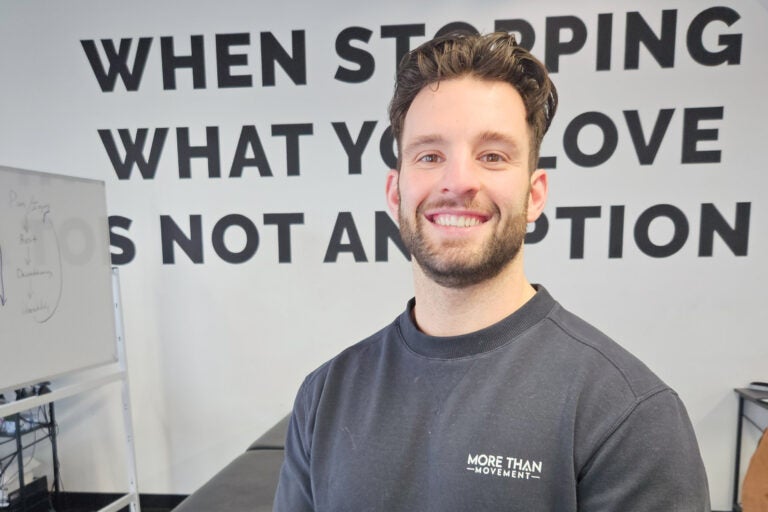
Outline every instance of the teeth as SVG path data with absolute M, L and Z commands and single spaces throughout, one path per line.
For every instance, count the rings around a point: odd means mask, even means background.
M 437 215 L 434 220 L 435 223 L 442 226 L 461 227 L 472 227 L 480 224 L 480 220 L 475 217 L 471 217 L 451 215 Z

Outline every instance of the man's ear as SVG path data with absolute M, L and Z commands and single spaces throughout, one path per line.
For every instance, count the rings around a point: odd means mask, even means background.
M 399 175 L 399 171 L 395 169 L 391 169 L 388 173 L 386 180 L 386 199 L 389 210 L 395 221 L 399 221 L 399 209 L 400 199 L 398 185 Z
M 542 169 L 537 169 L 530 175 L 530 188 L 528 201 L 527 222 L 531 223 L 536 221 L 542 213 L 545 206 L 548 193 L 548 177 L 546 171 Z

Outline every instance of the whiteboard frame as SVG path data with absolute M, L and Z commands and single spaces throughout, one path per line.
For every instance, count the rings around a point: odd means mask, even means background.
M 108 354 L 106 341 L 103 346 L 73 347 L 66 353 L 71 354 L 81 353 L 83 348 L 98 349 L 99 357 L 92 357 L 87 360 L 82 359 L 53 367 L 48 366 L 37 375 L 30 369 L 28 378 L 25 372 L 21 375 L 12 376 L 8 382 L 0 377 L 0 392 L 6 392 L 43 382 L 61 378 L 113 364 L 119 364 L 119 354 L 115 350 L 114 344 L 110 344 Z M 94 222 L 94 227 L 103 228 L 101 241 L 106 242 L 93 253 L 98 257 L 103 258 L 105 265 L 99 264 L 99 271 L 103 268 L 106 272 L 111 268 L 110 239 L 106 201 L 106 185 L 104 181 L 93 179 L 52 173 L 8 166 L 0 165 L 0 171 L 6 172 L 10 175 L 17 175 L 20 179 L 27 178 L 31 180 L 50 180 L 58 184 L 70 184 L 81 183 L 100 188 L 99 201 L 99 207 L 103 206 L 103 210 L 96 213 L 104 215 L 104 226 L 98 226 Z M 109 320 L 111 324 L 111 330 L 116 330 L 116 318 L 113 314 Z M 99 285 L 104 285 L 104 289 L 99 288 L 100 295 L 103 290 L 106 299 L 106 279 Z M 111 282 L 109 293 L 114 295 L 114 283 Z M 0 264 L 5 264 L 2 260 L 3 253 L 0 251 Z M 108 327 L 104 325 L 103 331 L 107 333 Z M 9 348 L 2 349 L 7 352 Z

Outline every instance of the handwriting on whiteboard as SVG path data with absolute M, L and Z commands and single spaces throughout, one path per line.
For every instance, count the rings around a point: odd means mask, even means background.
M 47 322 L 56 312 L 62 296 L 63 284 L 61 253 L 50 204 L 30 194 L 24 194 L 11 189 L 8 196 L 8 202 L 11 212 L 9 220 L 12 224 L 10 239 L 5 241 L 5 254 L 0 253 L 0 302 L 3 307 L 12 307 L 21 314 L 39 323 Z
M 0 245 L 0 308 L 6 305 L 5 288 L 3 274 L 3 265 L 2 248 Z

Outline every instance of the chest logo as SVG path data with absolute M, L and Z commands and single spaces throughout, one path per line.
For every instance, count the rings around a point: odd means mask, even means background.
M 487 476 L 492 476 L 501 478 L 524 479 L 540 479 L 542 474 L 542 462 L 538 461 L 508 456 L 493 454 L 474 454 L 470 453 L 468 456 L 466 469 L 476 474 Z

